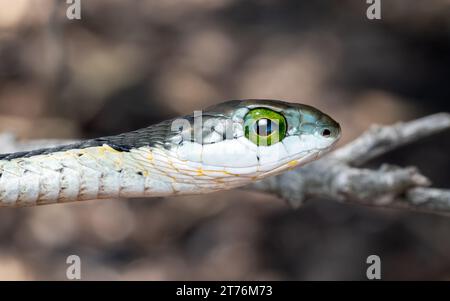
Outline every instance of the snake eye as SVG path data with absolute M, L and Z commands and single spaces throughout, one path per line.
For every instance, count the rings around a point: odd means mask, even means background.
M 251 141 L 259 146 L 261 145 L 268 146 L 276 143 L 280 141 L 285 137 L 287 125 L 286 120 L 283 115 L 279 113 L 269 109 L 263 108 L 255 109 L 248 112 L 244 118 L 244 122 L 245 136 Z

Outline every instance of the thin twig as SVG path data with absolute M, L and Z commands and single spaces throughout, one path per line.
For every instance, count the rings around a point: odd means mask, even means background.
M 450 113 L 439 113 L 408 122 L 395 124 L 390 126 L 374 126 L 355 140 L 317 161 L 295 170 L 251 185 L 246 188 L 273 193 L 286 200 L 295 208 L 301 206 L 305 201 L 317 197 L 323 197 L 342 202 L 357 203 L 365 205 L 407 209 L 445 214 L 450 212 L 450 190 L 431 188 L 425 188 L 430 185 L 429 179 L 423 175 L 414 167 L 402 168 L 394 166 L 383 165 L 379 170 L 372 170 L 353 167 L 359 166 L 374 158 L 401 146 L 442 131 L 450 129 Z
M 335 151 L 332 155 L 333 158 L 353 166 L 359 166 L 374 158 L 401 146 L 450 128 L 450 113 L 439 113 L 404 123 L 399 123 L 388 126 L 382 126 L 374 125 L 368 131 L 345 146 Z

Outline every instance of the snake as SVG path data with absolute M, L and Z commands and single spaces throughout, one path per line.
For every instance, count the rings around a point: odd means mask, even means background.
M 190 114 L 168 120 L 137 130 L 112 136 L 89 139 L 60 146 L 0 155 L 0 207 L 19 207 L 100 199 L 123 198 L 162 197 L 178 195 L 201 194 L 237 188 L 284 172 L 318 159 L 331 150 L 341 136 L 340 124 L 314 106 L 269 99 L 245 99 L 227 101 Z

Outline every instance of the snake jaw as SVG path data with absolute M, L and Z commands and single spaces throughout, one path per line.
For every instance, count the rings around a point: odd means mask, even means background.
M 234 100 L 207 109 L 201 116 L 205 123 L 201 123 L 200 132 L 195 133 L 195 120 L 193 116 L 165 121 L 146 128 L 118 135 L 87 140 L 72 144 L 20 153 L 0 155 L 0 206 L 21 206 L 104 198 L 129 197 L 150 197 L 204 193 L 239 187 L 308 163 L 321 157 L 337 142 L 341 134 L 339 124 L 325 114 L 310 106 L 271 100 Z M 249 131 L 266 138 L 249 139 Z M 280 131 L 279 140 L 273 134 Z M 181 124 L 173 124 L 178 119 Z M 262 126 L 267 132 L 261 131 Z
M 204 136 L 201 143 L 191 139 L 184 139 L 181 143 L 174 147 L 177 158 L 186 161 L 194 166 L 202 166 L 204 170 L 221 170 L 229 173 L 223 176 L 235 185 L 244 185 L 253 179 L 261 179 L 306 164 L 319 158 L 330 150 L 340 137 L 340 125 L 329 116 L 312 107 L 299 104 L 268 100 L 246 100 L 244 101 L 231 101 L 208 108 L 203 114 L 204 124 L 202 132 Z M 245 127 L 249 114 L 256 111 L 257 113 L 252 113 L 251 118 L 272 118 L 285 119 L 285 131 L 277 143 L 270 145 L 259 145 L 260 140 L 251 139 L 245 135 Z M 224 135 L 230 128 L 233 135 Z M 261 124 L 268 125 L 267 120 Z M 252 120 L 249 124 L 255 124 Z M 218 183 L 212 183 L 213 187 Z M 213 118 L 217 114 L 217 119 Z

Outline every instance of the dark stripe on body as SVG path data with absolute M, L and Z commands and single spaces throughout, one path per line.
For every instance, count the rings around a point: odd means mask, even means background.
M 105 144 L 118 151 L 125 152 L 129 152 L 131 149 L 146 146 L 170 149 L 174 143 L 173 138 L 182 134 L 178 129 L 173 131 L 171 129 L 174 118 L 148 127 L 134 131 L 120 134 L 115 136 L 102 137 L 83 141 L 77 143 L 49 148 L 6 154 L 0 154 L 0 160 L 9 160 L 21 158 L 27 158 L 39 155 L 45 155 L 57 152 L 61 152 L 70 150 L 83 149 L 91 147 L 99 147 Z M 213 126 L 212 128 L 202 128 L 200 132 L 203 138 L 201 144 L 207 144 L 214 143 L 217 141 L 207 139 L 214 132 L 219 134 L 225 135 L 225 130 L 223 133 L 219 133 Z M 195 125 L 193 114 L 181 117 L 189 122 L 191 126 L 189 129 L 185 129 L 193 142 L 197 139 L 194 137 Z M 203 123 L 212 118 L 225 120 L 229 118 L 222 115 L 207 114 L 202 115 Z M 177 143 L 181 143 L 179 139 Z
M 170 147 L 170 143 L 166 140 L 177 133 L 171 132 L 171 124 L 172 120 L 168 120 L 152 126 L 134 131 L 113 136 L 104 137 L 87 140 L 72 144 L 59 146 L 50 148 L 46 148 L 29 151 L 19 152 L 7 154 L 0 154 L 0 160 L 11 160 L 21 158 L 27 158 L 39 155 L 45 155 L 57 152 L 61 152 L 70 150 L 83 149 L 91 147 L 99 147 L 105 144 L 118 151 L 125 152 L 129 152 L 131 149 L 146 146 L 158 146 L 166 148 Z
M 102 145 L 106 144 L 118 151 L 129 151 L 132 147 L 128 147 L 119 145 L 114 145 L 106 140 L 94 139 L 72 144 L 59 146 L 50 148 L 46 148 L 29 151 L 19 152 L 7 154 L 0 154 L 0 160 L 11 160 L 21 158 L 27 158 L 40 155 L 44 155 L 59 152 L 78 149 L 82 149 L 90 147 L 102 146 Z

